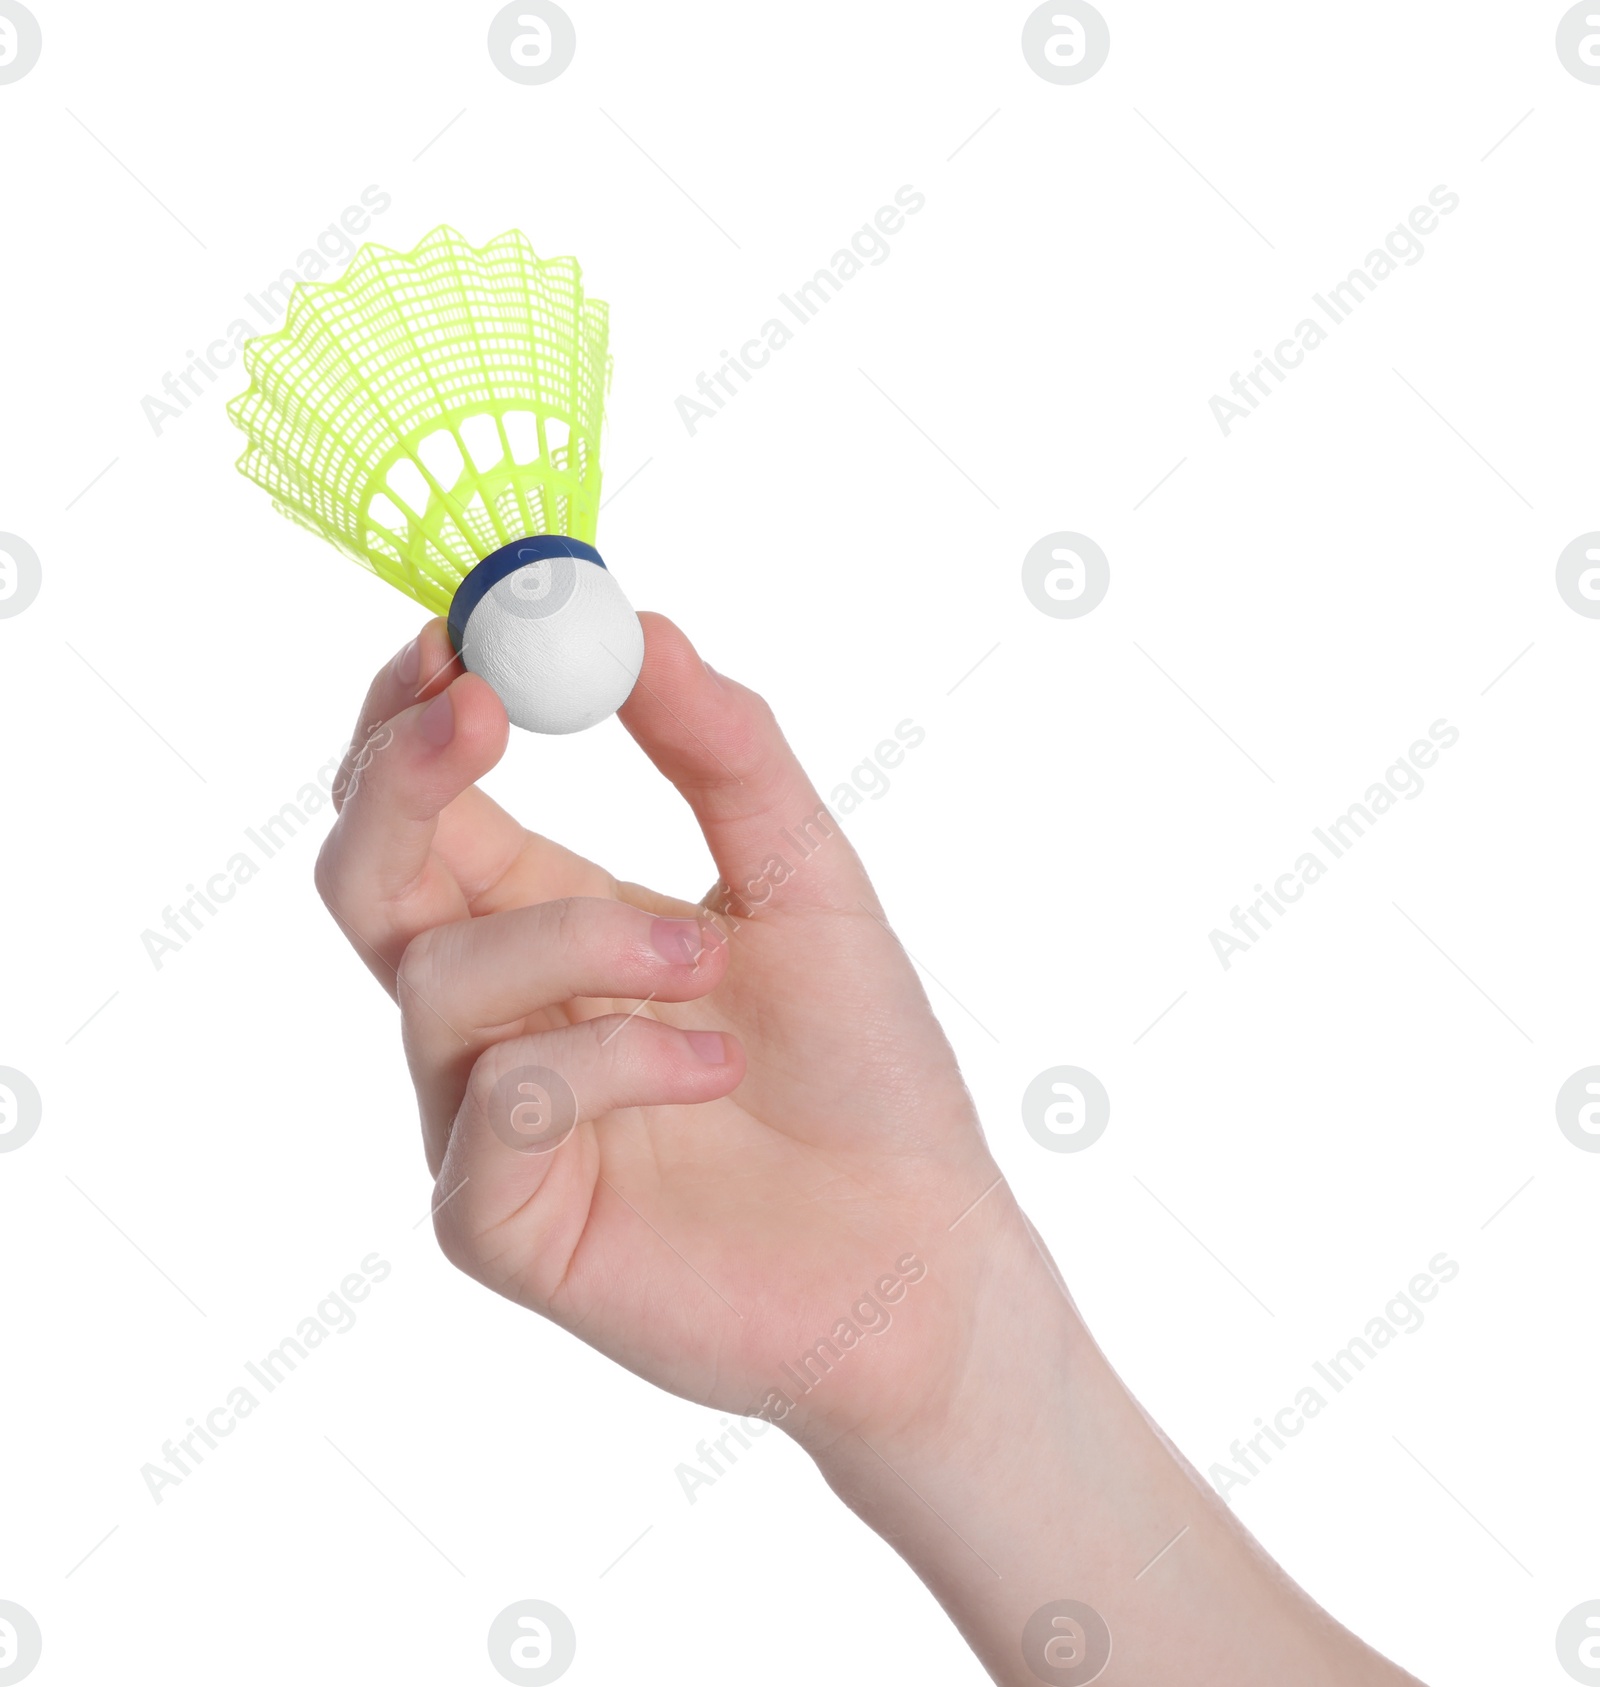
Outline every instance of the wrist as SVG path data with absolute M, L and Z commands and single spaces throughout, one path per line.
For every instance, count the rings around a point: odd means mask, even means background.
M 1073 1550 L 1060 1525 L 1080 1478 L 1073 1446 L 1103 1415 L 1100 1359 L 1058 1275 L 1007 1189 L 1001 1188 L 951 1234 L 947 1247 L 929 1248 L 929 1301 L 938 1315 L 927 1333 L 936 1361 L 922 1369 L 918 1394 L 813 1444 L 811 1435 L 799 1434 L 835 1495 L 910 1565 L 998 1681 L 1038 1684 L 1022 1666 L 1021 1635 L 1032 1612 L 1077 1589 L 1062 1586 L 1062 1549 Z
M 1193 1681 L 1197 1656 L 1232 1686 L 1391 1687 L 1410 1681 L 1318 1611 L 1265 1557 L 1214 1492 L 1172 1449 L 1128 1393 L 1084 1326 L 1044 1248 L 1007 1191 L 997 1190 L 983 1228 L 927 1251 L 929 1288 L 939 1288 L 943 1346 L 917 1401 L 865 1418 L 820 1440 L 800 1434 L 833 1491 L 916 1571 L 998 1683 L 1034 1687 L 1084 1648 L 1115 1644 L 1117 1680 L 1163 1684 Z
M 1054 1266 L 1004 1185 L 955 1230 L 920 1251 L 927 1274 L 886 1338 L 877 1384 L 855 1410 L 799 1415 L 787 1426 L 840 1497 L 872 1526 L 900 1512 L 908 1486 L 934 1485 L 972 1513 L 986 1500 L 1000 1506 L 1006 1492 L 1029 1481 L 1067 1426 L 1063 1383 L 1084 1375 L 1089 1358 L 1099 1358 Z

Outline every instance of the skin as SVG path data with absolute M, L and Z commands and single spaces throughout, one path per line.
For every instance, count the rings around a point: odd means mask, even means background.
M 843 1501 L 905 1557 L 999 1683 L 1062 1679 L 1084 1643 L 1063 1625 L 1037 1675 L 1024 1654 L 1024 1627 L 1041 1606 L 1070 1597 L 1101 1613 L 1112 1640 L 1106 1687 L 1388 1687 L 1415 1681 L 1335 1623 L 1284 1576 L 1143 1413 L 1092 1341 L 1050 1259 L 992 1160 L 953 1055 L 862 868 L 756 693 L 709 670 L 673 623 L 647 613 L 645 667 L 620 719 L 692 809 L 721 877 L 708 897 L 690 903 L 628 883 L 517 822 L 474 785 L 504 754 L 510 728 L 490 686 L 454 663 L 443 621 L 433 621 L 372 683 L 336 793 L 340 814 L 317 863 L 318 890 L 357 951 L 399 1007 L 444 1252 L 459 1268 L 665 1389 L 729 1413 L 759 1413 L 793 1435 Z M 520 1092 L 528 1067 L 559 1075 Z

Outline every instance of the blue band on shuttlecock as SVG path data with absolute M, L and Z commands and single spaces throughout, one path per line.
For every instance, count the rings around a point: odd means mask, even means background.
M 529 564 L 557 556 L 580 558 L 605 569 L 605 564 L 599 552 L 589 544 L 561 535 L 541 535 L 518 540 L 492 553 L 477 564 L 464 578 L 453 595 L 448 614 L 448 629 L 453 648 L 457 654 L 461 654 L 467 622 L 478 604 L 498 583 Z

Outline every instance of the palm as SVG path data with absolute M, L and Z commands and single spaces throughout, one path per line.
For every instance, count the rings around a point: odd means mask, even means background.
M 713 993 L 685 1004 L 583 998 L 541 1009 L 495 1036 L 535 1033 L 580 1019 L 630 1014 L 733 1032 L 750 1052 L 738 1095 L 691 1106 L 630 1108 L 583 1121 L 536 1196 L 511 1215 L 497 1241 L 494 1288 L 550 1316 L 639 1373 L 682 1395 L 737 1411 L 758 1404 L 791 1364 L 831 1330 L 848 1305 L 961 1209 L 949 1202 L 972 1184 L 975 1141 L 960 1076 L 908 961 L 872 907 L 730 916 L 714 896 L 698 906 L 723 914 L 730 948 L 728 975 Z M 476 789 L 441 817 L 438 879 L 472 916 L 573 896 L 609 896 L 656 913 L 689 913 L 696 905 L 617 881 L 601 867 L 532 833 L 498 882 L 469 902 L 461 884 L 481 882 L 483 841 L 515 823 Z M 883 1112 L 884 1094 L 915 1096 L 917 1142 L 933 1122 L 959 1152 L 936 1176 L 926 1152 L 897 1155 Z M 923 1035 L 885 1056 L 875 1026 L 904 1025 L 909 1017 Z M 845 1407 L 853 1390 L 834 1387 L 829 1402 Z M 903 1240 L 886 1258 L 884 1234 Z

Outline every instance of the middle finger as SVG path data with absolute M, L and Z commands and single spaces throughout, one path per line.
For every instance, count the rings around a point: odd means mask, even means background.
M 658 916 L 609 898 L 573 896 L 430 928 L 410 943 L 398 968 L 398 992 L 405 1048 L 417 1094 L 430 1165 L 437 1164 L 474 1062 L 486 1047 L 522 1030 L 529 1015 L 578 999 L 688 1002 L 709 993 L 725 977 L 727 962 L 725 943 L 710 921 Z

